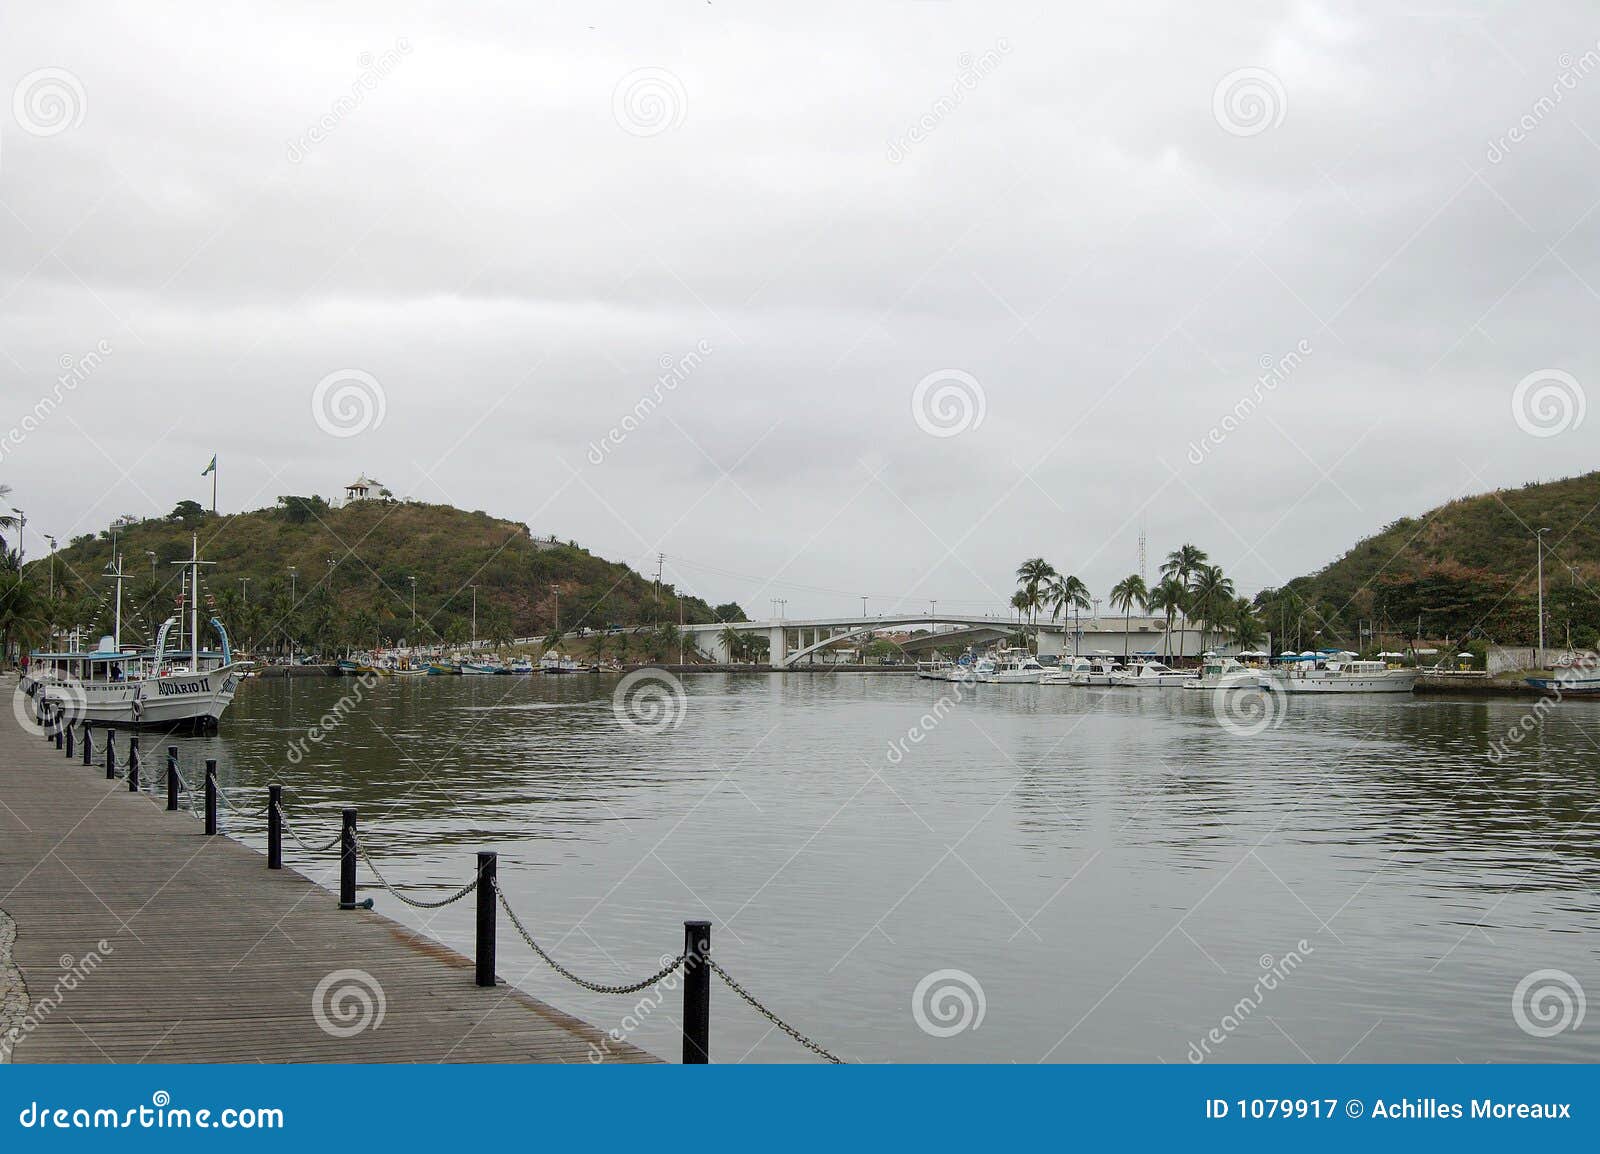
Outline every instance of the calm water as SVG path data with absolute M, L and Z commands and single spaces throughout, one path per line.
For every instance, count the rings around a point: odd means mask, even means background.
M 711 918 L 718 960 L 795 1025 L 850 1059 L 870 1061 L 1187 1061 L 1213 1028 L 1212 1061 L 1600 1060 L 1600 1008 L 1579 1028 L 1541 1039 L 1518 1028 L 1512 993 L 1530 971 L 1563 969 L 1599 995 L 1600 847 L 1597 843 L 1600 703 L 1562 704 L 1500 765 L 1489 746 L 1529 710 L 1522 700 L 1291 700 L 1283 725 L 1248 738 L 1220 727 L 1204 694 L 1046 687 L 980 687 L 950 701 L 954 687 L 901 676 L 689 676 L 682 724 L 655 736 L 626 729 L 612 715 L 613 678 L 423 678 L 382 681 L 348 721 L 295 767 L 287 751 L 354 681 L 248 681 L 217 738 L 189 740 L 185 757 L 219 756 L 225 783 L 292 786 L 291 813 L 321 841 L 334 832 L 339 804 L 358 804 L 368 843 L 392 880 L 448 891 L 470 877 L 476 849 L 498 849 L 502 884 L 528 924 L 565 963 L 596 981 L 635 980 L 681 947 L 684 918 Z M 530 992 L 607 1029 L 619 1027 L 636 999 L 588 996 L 544 968 L 501 921 L 500 971 Z M 717 984 L 713 994 L 713 1054 L 719 1061 L 808 1059 Z M 947 1037 L 925 1032 L 912 1011 L 917 984 L 939 970 L 963 970 L 983 991 L 982 1023 Z M 378 909 L 471 954 L 471 900 L 429 915 L 373 890 Z M 676 1058 L 678 993 L 628 1035 L 653 1053 Z M 320 876 L 290 842 L 289 863 Z M 243 822 L 234 832 L 259 843 L 259 827 Z

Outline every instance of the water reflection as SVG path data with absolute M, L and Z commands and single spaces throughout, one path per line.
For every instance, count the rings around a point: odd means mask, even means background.
M 653 737 L 617 725 L 606 680 L 586 678 L 437 678 L 385 681 L 295 765 L 289 751 L 352 685 L 338 680 L 248 682 L 218 737 L 183 739 L 185 764 L 217 756 L 225 784 L 251 791 L 277 780 L 290 788 L 290 812 L 310 841 L 332 834 L 339 806 L 357 805 L 369 843 L 393 880 L 448 889 L 468 876 L 476 849 L 500 850 L 502 882 L 527 921 L 572 965 L 598 981 L 638 977 L 680 944 L 684 918 L 712 917 L 718 958 L 800 1027 L 858 1060 L 1188 1060 L 1189 1047 L 1250 989 L 1262 961 L 1307 942 L 1307 960 L 1208 1060 L 1574 1060 L 1600 1057 L 1593 1029 L 1537 1040 L 1515 1026 L 1511 990 L 1532 969 L 1593 970 L 1582 935 L 1597 928 L 1596 706 L 1569 701 L 1499 765 L 1487 750 L 1527 709 L 1519 700 L 1293 700 L 1281 725 L 1247 738 L 1220 727 L 1204 694 L 991 685 L 934 708 L 951 687 L 904 677 L 708 675 L 690 678 L 684 723 Z M 971 973 L 988 999 L 983 1026 L 949 1038 L 927 1035 L 912 1018 L 910 993 L 927 973 L 949 967 Z M 799 1060 L 805 1055 L 718 989 L 712 1039 L 719 1060 Z M 567 987 L 502 933 L 502 971 L 534 993 L 609 1029 L 629 1007 Z M 424 917 L 379 894 L 378 908 L 468 950 L 470 902 Z M 677 1052 L 671 1006 L 632 1037 L 659 1054 Z M 914 729 L 921 734 L 897 763 L 885 753 Z

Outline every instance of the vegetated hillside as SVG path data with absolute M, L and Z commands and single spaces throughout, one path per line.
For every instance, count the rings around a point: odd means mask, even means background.
M 492 640 L 547 635 L 556 623 L 557 593 L 562 631 L 678 622 L 679 594 L 664 582 L 657 598 L 654 583 L 622 564 L 595 556 L 574 543 L 532 538 L 527 526 L 488 515 L 419 502 L 361 501 L 334 508 L 318 497 L 287 497 L 271 508 L 230 516 L 209 514 L 187 501 L 165 517 L 151 518 L 75 539 L 57 556 L 56 583 L 67 595 L 56 616 L 59 624 L 108 626 L 104 603 L 110 584 L 103 575 L 116 548 L 129 579 L 124 591 L 124 623 L 149 635 L 175 607 L 182 567 L 170 563 L 189 556 L 191 534 L 198 534 L 203 560 L 203 588 L 239 643 L 281 649 L 293 638 L 297 648 L 324 651 L 400 640 L 464 642 L 470 634 L 474 583 L 477 587 L 477 636 Z M 682 597 L 682 620 L 698 624 L 720 619 L 704 600 Z M 741 614 L 731 605 L 719 607 L 723 620 Z M 415 581 L 416 628 L 412 626 L 412 577 Z
M 1263 593 L 1257 602 L 1272 629 L 1289 628 L 1289 640 L 1309 638 L 1316 628 L 1347 645 L 1360 639 L 1359 625 L 1393 639 L 1420 635 L 1426 637 L 1478 638 L 1508 644 L 1532 644 L 1537 632 L 1535 530 L 1548 526 L 1544 562 L 1547 644 L 1566 644 L 1593 646 L 1600 633 L 1600 472 L 1459 499 L 1416 517 L 1401 518 L 1318 572 Z

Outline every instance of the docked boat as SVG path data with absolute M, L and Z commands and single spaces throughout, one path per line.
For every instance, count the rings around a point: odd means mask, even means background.
M 1198 677 L 1191 679 L 1182 686 L 1187 691 L 1215 691 L 1252 690 L 1261 688 L 1262 669 L 1246 665 L 1235 658 L 1208 656 L 1204 660 Z
M 1143 689 L 1154 688 L 1178 688 L 1196 679 L 1192 672 L 1175 670 L 1159 661 L 1152 660 L 1137 664 L 1132 668 L 1113 675 L 1110 684 Z
M 510 661 L 507 667 L 509 672 L 514 675 L 529 675 L 533 673 L 535 668 L 531 660 L 526 658 L 517 658 Z
M 244 669 L 234 660 L 227 631 L 219 619 L 211 616 L 207 623 L 218 639 L 217 649 L 200 648 L 199 575 L 201 564 L 195 537 L 190 559 L 176 563 L 189 567 L 187 589 L 178 611 L 161 625 L 153 648 L 123 647 L 121 640 L 123 574 L 119 557 L 111 575 L 115 584 L 113 633 L 101 638 L 94 651 L 79 650 L 74 639 L 66 651 L 37 651 L 31 654 L 18 688 L 33 701 L 36 715 L 39 704 L 59 705 L 68 721 L 104 726 L 214 729 L 234 695 Z M 187 651 L 182 645 L 183 601 L 188 605 Z
M 428 663 L 426 672 L 430 675 L 437 676 L 459 676 L 462 671 L 458 663 L 441 660 L 435 660 Z
M 1562 696 L 1600 694 L 1600 669 L 1581 664 L 1575 664 L 1553 677 L 1528 677 L 1524 679 L 1526 684 L 1542 691 Z
M 482 661 L 462 661 L 459 666 L 460 672 L 464 675 L 497 675 L 508 671 L 498 663 Z
M 1258 675 L 1259 685 L 1272 691 L 1292 694 L 1331 693 L 1412 693 L 1419 676 L 1417 669 L 1390 667 L 1382 661 L 1303 658 L 1285 662 L 1279 668 L 1263 671 Z
M 980 679 L 989 684 L 1038 684 L 1046 671 L 1039 661 L 1025 649 L 1001 649 L 995 656 L 988 669 L 981 674 Z
M 1113 680 L 1117 675 L 1127 672 L 1121 663 L 1109 658 L 1091 658 L 1080 656 L 1071 658 L 1064 658 L 1059 668 L 1046 674 L 1040 684 L 1063 684 L 1075 686 L 1095 686 L 1108 687 L 1117 683 Z

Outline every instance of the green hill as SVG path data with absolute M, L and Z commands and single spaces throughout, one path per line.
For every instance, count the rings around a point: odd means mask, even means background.
M 462 642 L 471 635 L 473 589 L 477 585 L 477 636 L 492 640 L 546 636 L 555 625 L 558 600 L 562 631 L 662 623 L 665 634 L 679 620 L 680 594 L 664 582 L 661 588 L 625 565 L 596 556 L 575 543 L 533 538 L 527 526 L 488 515 L 418 502 L 360 501 L 333 508 L 320 498 L 288 496 L 275 507 L 234 515 L 213 515 L 186 501 L 166 517 L 148 518 L 75 539 L 55 556 L 56 624 L 109 630 L 109 581 L 103 576 L 115 550 L 124 558 L 124 631 L 150 636 L 176 605 L 182 568 L 171 563 L 189 556 L 191 534 L 198 534 L 203 560 L 202 589 L 241 647 L 265 652 L 287 650 L 333 652 L 401 640 Z M 691 624 L 743 616 L 735 605 L 713 607 L 684 594 L 681 618 Z M 47 584 L 46 566 L 29 564 L 28 574 L 40 587 Z M 411 624 L 414 577 L 416 625 Z
M 1257 603 L 1268 626 L 1308 645 L 1314 630 L 1348 645 L 1380 635 L 1392 642 L 1420 635 L 1427 638 L 1475 638 L 1507 644 L 1531 644 L 1537 635 L 1535 530 L 1546 526 L 1544 564 L 1547 644 L 1566 644 L 1593 646 L 1600 635 L 1600 519 L 1592 516 L 1600 506 L 1600 471 L 1575 477 L 1459 499 L 1416 517 L 1402 518 L 1357 545 L 1322 570 L 1261 594 Z

